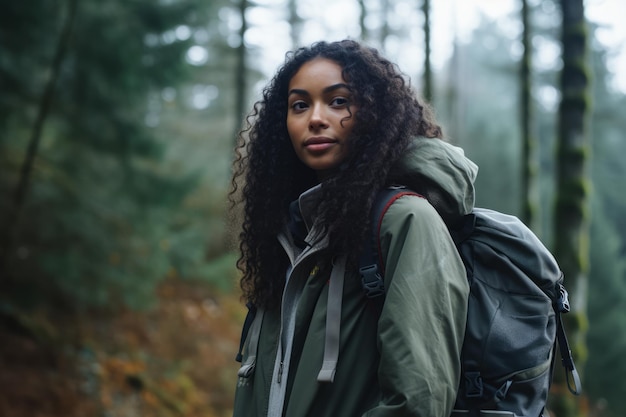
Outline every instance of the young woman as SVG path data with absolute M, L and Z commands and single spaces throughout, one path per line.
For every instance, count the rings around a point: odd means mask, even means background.
M 375 51 L 352 40 L 330 43 L 321 42 L 291 53 L 263 93 L 243 132 L 235 166 L 233 198 L 243 203 L 239 265 L 244 296 L 256 314 L 245 339 L 233 416 L 343 417 L 352 416 L 410 416 L 449 417 L 454 404 L 460 373 L 459 357 L 465 328 L 468 291 L 466 273 L 442 218 L 449 222 L 473 209 L 473 182 L 477 169 L 460 150 L 439 139 L 442 134 L 426 106 L 420 103 L 396 66 Z M 417 189 L 430 199 L 413 196 L 400 197 L 386 210 L 379 229 L 380 253 L 384 267 L 385 296 L 372 300 L 365 296 L 358 268 L 359 255 L 370 240 L 372 228 L 370 209 L 379 190 L 397 183 Z

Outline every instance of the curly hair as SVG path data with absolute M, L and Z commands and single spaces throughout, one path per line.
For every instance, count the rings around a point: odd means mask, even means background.
M 337 42 L 319 42 L 286 54 L 286 61 L 263 91 L 261 100 L 257 101 L 246 119 L 246 125 L 239 135 L 230 200 L 233 207 L 243 201 L 243 214 L 239 245 L 241 254 L 237 265 L 243 274 L 240 284 L 247 301 L 267 309 L 277 308 L 280 304 L 288 260 L 276 237 L 287 221 L 289 204 L 305 191 L 319 182 L 315 172 L 302 163 L 296 155 L 287 132 L 288 88 L 291 79 L 303 64 L 315 58 L 326 58 L 339 64 L 356 106 L 354 127 L 348 140 L 351 144 L 349 154 L 340 165 L 335 175 L 325 180 L 321 191 L 322 196 L 317 215 L 329 235 L 329 253 L 346 253 L 352 262 L 356 260 L 369 226 L 369 211 L 376 193 L 385 186 L 389 169 L 408 146 L 412 137 L 419 136 L 438 138 L 442 136 L 441 128 L 435 122 L 429 107 L 418 100 L 415 93 L 395 64 L 383 57 L 377 50 L 351 40 Z

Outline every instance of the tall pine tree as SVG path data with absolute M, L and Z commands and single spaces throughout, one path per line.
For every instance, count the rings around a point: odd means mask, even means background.
M 588 66 L 588 31 L 585 19 L 583 0 L 561 0 L 562 20 L 562 47 L 563 67 L 560 80 L 561 100 L 558 117 L 557 168 L 557 194 L 554 218 L 554 253 L 564 273 L 566 286 L 570 292 L 571 312 L 565 316 L 565 323 L 570 337 L 571 347 L 579 368 L 582 369 L 585 359 L 585 337 L 587 329 L 587 317 L 586 313 L 589 264 L 589 209 L 590 175 L 588 165 L 591 158 L 588 131 L 588 121 L 590 113 L 590 72 Z M 571 417 L 584 415 L 576 400 L 567 394 L 567 389 L 556 390 L 551 402 L 551 409 L 558 417 Z M 560 377 L 555 381 L 561 386 L 565 383 Z

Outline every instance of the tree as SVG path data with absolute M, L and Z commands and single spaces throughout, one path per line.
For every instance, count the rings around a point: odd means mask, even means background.
M 626 167 L 623 156 L 626 152 L 626 144 L 622 139 L 626 123 L 620 111 L 626 104 L 626 94 L 610 88 L 610 74 L 605 64 L 612 51 L 606 50 L 597 40 L 591 47 L 593 70 L 593 112 L 591 132 L 594 163 L 591 168 L 594 190 L 592 197 L 592 209 L 590 257 L 590 273 L 588 305 L 589 331 L 587 335 L 588 359 L 585 365 L 584 386 L 592 408 L 602 412 L 598 416 L 609 417 L 620 417 L 626 415 L 626 382 L 623 377 L 626 372 L 626 363 L 622 358 L 626 348 L 626 224 L 623 214 L 626 210 L 626 198 L 620 185 L 626 177 Z
M 391 5 L 389 0 L 380 0 L 380 5 L 381 9 L 380 11 L 380 15 L 382 19 L 380 32 L 379 39 L 380 45 L 384 48 L 386 40 L 390 35 L 392 31 L 389 24 L 389 17 Z
M 432 66 L 431 65 L 431 39 L 430 16 L 430 0 L 423 0 L 422 9 L 424 20 L 423 31 L 424 29 L 424 59 L 423 82 L 424 82 L 423 91 L 424 98 L 429 102 L 431 102 L 433 98 Z
M 532 66 L 532 59 L 530 9 L 527 0 L 522 0 L 522 7 L 521 11 L 523 28 L 522 39 L 523 52 L 520 68 L 521 93 L 520 98 L 521 102 L 520 123 L 522 128 L 521 187 L 522 194 L 521 199 L 522 204 L 521 215 L 522 220 L 533 230 L 537 230 L 535 223 L 537 219 L 536 212 L 538 208 L 538 202 L 535 193 L 535 184 L 537 173 L 537 167 L 535 155 L 537 148 L 537 140 L 534 133 L 534 119 L 532 97 L 531 70 Z
M 365 2 L 365 0 L 358 0 L 359 10 L 360 8 L 359 20 L 359 24 L 361 32 L 361 37 L 360 35 L 361 40 L 366 41 L 369 39 L 369 32 L 366 25 L 367 9 Z
M 584 387 L 594 408 L 602 408 L 605 417 L 616 417 L 626 415 L 626 400 L 623 395 L 626 390 L 626 381 L 623 376 L 626 369 L 622 356 L 626 350 L 626 262 L 620 253 L 623 243 L 608 216 L 594 216 L 591 227 L 591 256 L 592 260 L 590 274 L 594 278 L 589 287 L 589 299 L 588 312 L 590 324 L 587 340 L 589 356 L 585 369 Z M 604 211 L 601 203 L 597 201 L 593 208 L 597 212 Z
M 587 129 L 590 110 L 589 77 L 587 43 L 588 34 L 585 20 L 583 0 L 561 0 L 562 20 L 562 47 L 563 67 L 560 80 L 561 99 L 558 116 L 559 124 L 557 150 L 557 194 L 554 216 L 555 238 L 554 251 L 566 278 L 566 285 L 570 292 L 571 312 L 565 316 L 565 322 L 570 338 L 573 354 L 581 370 L 585 360 L 586 308 L 589 261 L 589 177 L 588 166 L 590 155 L 590 148 Z M 570 417 L 582 415 L 582 411 L 567 393 L 567 389 L 557 390 L 551 401 L 551 408 L 558 417 Z M 556 378 L 556 384 L 563 384 L 563 378 Z
M 289 18 L 289 23 L 291 35 L 292 43 L 292 49 L 295 49 L 299 47 L 301 42 L 300 38 L 302 30 L 303 20 L 299 15 L 297 10 L 298 0 L 289 0 L 288 4 Z
M 244 115 L 246 103 L 246 92 L 247 94 L 246 81 L 247 63 L 246 56 L 245 34 L 248 28 L 246 16 L 246 11 L 248 7 L 248 0 L 240 0 L 239 5 L 239 12 L 241 20 L 241 25 L 239 33 L 240 41 L 239 45 L 237 48 L 237 63 L 235 69 L 235 90 L 236 94 L 235 107 L 235 118 L 236 122 L 233 137 L 237 138 L 237 133 L 240 129 L 240 121 Z
M 59 66 L 54 101 L 42 126 L 39 150 L 33 158 L 29 192 L 23 203 L 21 221 L 14 225 L 7 225 L 10 195 L 19 182 L 20 168 L 28 143 L 27 135 L 38 105 L 46 94 L 45 82 L 54 50 L 50 34 L 60 33 L 64 15 L 47 1 L 34 2 L 7 4 L 0 18 L 0 35 L 4 48 L 0 62 L 0 85 L 4 86 L 0 122 L 10 140 L 0 141 L 0 218 L 2 228 L 16 227 L 14 243 L 6 258 L 6 267 L 12 272 L 11 281 L 1 296 L 12 304 L 36 306 L 61 299 L 63 308 L 70 310 L 96 305 L 142 305 L 151 299 L 154 285 L 166 276 L 171 267 L 169 255 L 183 231 L 176 229 L 177 208 L 197 183 L 197 173 L 183 170 L 176 173 L 163 161 L 167 153 L 165 142 L 158 140 L 151 97 L 160 97 L 164 88 L 177 86 L 189 76 L 190 67 L 184 60 L 191 43 L 191 34 L 202 22 L 197 19 L 203 8 L 203 1 L 182 1 L 158 6 L 149 1 L 111 2 L 81 1 L 74 22 L 74 34 L 67 46 L 65 58 Z
M 77 7 L 77 0 L 69 0 L 68 5 L 67 15 L 55 49 L 54 57 L 50 66 L 50 75 L 40 99 L 26 154 L 21 166 L 18 182 L 16 186 L 14 199 L 10 204 L 8 220 L 3 231 L 0 235 L 0 280 L 9 276 L 9 271 L 5 269 L 6 258 L 12 249 L 15 231 L 18 225 L 23 204 L 25 199 L 34 162 L 40 143 L 42 130 L 47 116 L 49 112 L 59 74 L 71 36 Z

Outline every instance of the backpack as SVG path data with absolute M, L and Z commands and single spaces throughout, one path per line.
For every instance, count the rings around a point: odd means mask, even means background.
M 515 217 L 486 209 L 476 208 L 458 223 L 447 225 L 466 269 L 470 290 L 466 331 L 461 354 L 461 379 L 452 417 L 539 417 L 543 415 L 552 379 L 557 343 L 566 372 L 568 388 L 575 395 L 580 394 L 580 380 L 573 361 L 560 315 L 569 311 L 568 295 L 563 285 L 563 275 L 555 259 L 530 229 Z M 391 187 L 380 192 L 372 204 L 372 245 L 364 249 L 360 257 L 359 265 L 363 287 L 367 297 L 375 299 L 384 296 L 383 264 L 380 258 L 379 231 L 384 214 L 395 200 L 405 195 L 422 196 L 403 187 Z M 574 384 L 573 389 L 570 383 L 570 373 Z

